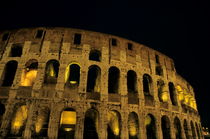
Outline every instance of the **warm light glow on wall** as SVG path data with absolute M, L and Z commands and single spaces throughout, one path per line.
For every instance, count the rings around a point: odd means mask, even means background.
M 47 75 L 51 77 L 56 77 L 56 73 L 53 66 L 53 63 L 51 63 L 47 66 L 46 73 Z
M 19 108 L 18 109 L 11 123 L 11 133 L 14 134 L 14 135 L 19 133 L 20 132 L 20 128 L 23 127 L 26 122 L 28 109 L 27 108 L 26 106 L 22 106 Z
M 177 91 L 178 93 L 178 97 L 179 101 L 183 101 L 184 99 L 184 93 L 182 88 L 180 87 L 182 86 L 177 85 L 179 86 L 176 86 Z
M 145 119 L 145 124 L 146 126 L 151 124 L 152 119 L 151 118 L 148 114 Z
M 119 124 L 120 121 L 119 120 L 118 113 L 114 111 L 110 111 L 108 114 L 108 119 L 109 123 L 108 123 L 112 131 L 113 131 L 114 135 L 118 136 L 120 133 L 120 122 Z
M 162 92 L 161 94 L 161 98 L 163 102 L 167 102 L 169 97 L 168 94 L 168 92 L 164 91 L 166 92 Z
M 61 115 L 60 125 L 75 125 L 76 123 L 76 112 L 72 111 L 63 111 Z
M 138 132 L 138 128 L 139 130 L 138 125 L 138 121 L 133 114 L 129 116 L 128 125 L 129 135 L 134 136 L 136 136 Z
M 33 70 L 28 69 L 24 69 L 21 76 L 21 86 L 32 86 L 33 85 L 37 75 L 37 70 L 33 69 Z
M 44 124 L 45 123 L 49 120 L 47 119 L 48 117 L 48 111 L 45 109 L 41 109 L 43 110 L 39 111 L 36 121 L 35 126 L 35 131 L 37 134 L 40 133 L 41 130 Z

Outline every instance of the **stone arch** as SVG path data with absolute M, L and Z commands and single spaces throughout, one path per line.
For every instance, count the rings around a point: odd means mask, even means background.
M 182 135 L 181 132 L 182 134 L 181 123 L 178 117 L 175 117 L 174 119 L 174 123 L 175 135 L 176 139 L 182 139 Z
M 65 76 L 65 85 L 71 88 L 77 87 L 79 86 L 80 78 L 80 65 L 77 63 L 72 63 L 68 65 L 66 69 Z
M 186 139 L 190 139 L 189 133 L 189 129 L 188 124 L 186 119 L 184 119 L 184 123 L 183 128 L 184 126 L 185 135 Z
M 135 112 L 131 112 L 130 114 L 129 112 L 128 119 L 128 127 L 129 139 L 138 139 L 139 137 L 139 123 L 138 116 Z
M 115 110 L 111 110 L 113 111 L 109 111 L 108 114 L 108 118 L 107 133 L 107 138 L 109 139 L 113 138 L 116 139 L 120 139 L 121 131 L 121 117 L 119 112 Z
M 75 132 L 75 128 L 77 120 L 77 114 L 75 110 L 71 108 L 66 108 L 61 112 L 60 121 L 58 135 L 58 139 L 68 138 L 69 139 L 74 139 Z
M 25 68 L 22 70 L 21 81 L 21 86 L 33 86 L 33 85 L 35 82 L 38 70 L 38 61 L 35 59 L 31 59 L 25 64 Z
M 21 105 L 21 106 L 17 108 L 15 112 L 14 111 L 13 116 L 10 124 L 9 131 L 7 135 L 8 139 L 10 137 L 22 137 L 23 133 L 25 129 L 27 119 L 28 115 L 28 109 L 26 105 Z
M 194 125 L 192 121 L 190 122 L 192 134 L 193 139 L 196 139 L 196 134 Z
M 0 128 L 2 123 L 4 112 L 5 114 L 5 105 L 0 102 Z
M 174 84 L 171 82 L 168 83 L 170 97 L 172 105 L 178 106 L 176 105 L 178 105 L 177 101 L 176 90 Z
M 170 139 L 171 137 L 171 133 L 170 122 L 169 118 L 165 115 L 163 117 L 162 115 L 161 122 L 161 126 L 163 139 Z
M 100 67 L 97 66 L 97 65 L 93 65 L 89 67 L 87 81 L 87 92 L 98 92 L 99 94 L 101 87 L 101 71 Z
M 46 64 L 45 70 L 44 83 L 47 84 L 55 84 L 57 83 L 57 79 L 59 70 L 59 65 L 60 67 L 59 61 L 55 60 L 49 60 Z
M 130 69 L 127 73 L 127 89 L 128 93 L 137 93 L 137 75 L 135 71 L 131 70 Z
M 113 66 L 109 68 L 108 83 L 108 93 L 120 93 L 118 92 L 119 90 L 119 85 L 120 75 L 120 71 L 117 67 Z
M 92 50 L 91 50 L 89 54 L 89 60 L 98 61 L 100 62 L 101 60 L 101 52 L 98 50 L 94 50 L 96 49 Z
M 18 64 L 18 62 L 14 60 L 7 62 L 7 64 L 5 66 L 1 81 L 1 85 L 4 86 L 12 86 L 15 76 Z
M 98 124 L 99 114 L 97 110 L 93 109 L 88 109 L 85 114 L 84 126 L 83 139 L 96 139 L 100 138 L 98 136 Z
M 198 139 L 202 138 L 201 137 L 198 126 L 198 125 L 195 121 L 195 125 L 197 133 Z
M 155 118 L 152 114 L 148 114 L 145 118 L 146 133 L 147 139 L 157 139 L 156 131 L 157 133 L 156 129 L 157 131 L 156 126 L 156 122 Z
M 152 91 L 152 79 L 150 75 L 146 74 L 144 74 L 143 77 L 143 89 L 144 95 L 149 96 L 153 96 Z
M 36 138 L 41 137 L 47 137 L 48 135 L 48 128 L 50 115 L 50 111 L 48 107 L 42 107 L 38 109 L 35 114 L 36 119 L 34 124 L 33 127 L 34 125 L 34 130 L 32 132 L 32 137 Z

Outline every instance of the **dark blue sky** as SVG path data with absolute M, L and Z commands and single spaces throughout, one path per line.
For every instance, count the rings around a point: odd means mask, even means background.
M 9 0 L 4 3 L 0 2 L 0 29 L 10 29 L 24 27 L 49 26 L 68 27 L 72 27 L 91 30 L 115 35 L 127 38 L 140 43 L 145 44 L 169 56 L 174 59 L 177 72 L 181 75 L 193 85 L 196 94 L 199 112 L 204 126 L 210 126 L 210 94 L 209 82 L 210 76 L 209 62 L 210 56 L 208 49 L 210 45 L 209 39 L 210 35 L 210 23 L 208 20 L 210 17 L 210 11 L 207 2 L 199 0 L 200 1 L 190 1 L 184 0 L 180 2 L 176 0 L 168 2 L 158 1 L 139 2 L 130 0 L 122 0 L 104 1 L 100 0 L 96 1 L 84 0 L 85 1 L 77 0 L 73 2 L 70 0 L 61 0 L 56 2 L 51 0 L 35 1 Z

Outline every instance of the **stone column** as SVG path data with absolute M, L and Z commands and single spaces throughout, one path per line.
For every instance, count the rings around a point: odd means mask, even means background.
M 77 113 L 77 121 L 75 129 L 75 139 L 82 139 L 83 137 L 84 125 L 85 113 L 80 109 Z
M 49 124 L 48 131 L 48 135 L 49 139 L 56 139 L 58 135 L 59 126 L 60 118 L 60 113 L 61 115 L 60 111 L 58 111 L 57 107 L 54 105 L 53 105 L 50 113 Z

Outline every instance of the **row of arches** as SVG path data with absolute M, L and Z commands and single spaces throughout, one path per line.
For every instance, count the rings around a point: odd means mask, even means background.
M 160 122 L 161 130 L 163 139 L 168 139 L 172 138 L 172 132 L 174 132 L 176 139 L 183 139 L 181 138 L 192 139 L 190 138 L 198 139 L 202 138 L 201 127 L 196 122 L 190 121 L 189 126 L 185 118 L 183 122 L 183 127 L 179 118 L 175 117 L 172 124 L 169 122 L 172 122 L 167 115 L 163 115 Z M 60 114 L 58 129 L 58 139 L 66 138 L 73 139 L 75 138 L 75 133 L 77 129 L 76 126 L 78 123 L 78 119 L 77 112 L 72 108 L 65 108 Z M 50 119 L 50 109 L 47 107 L 41 107 L 33 113 L 33 121 L 30 129 L 32 138 L 43 137 L 48 137 L 48 131 Z M 28 117 L 29 106 L 24 105 L 19 106 L 21 107 L 17 107 L 12 116 L 9 127 L 9 130 L 6 137 L 19 137 L 23 136 L 23 133 L 25 129 Z M 83 139 L 90 139 L 88 138 L 99 139 L 100 130 L 100 115 L 98 111 L 93 108 L 89 108 L 85 113 L 84 119 L 83 134 Z M 107 132 L 107 139 L 120 139 L 122 132 L 121 133 L 122 127 L 122 119 L 120 113 L 116 110 L 111 110 L 107 112 Z M 130 112 L 128 115 L 127 127 L 128 135 L 129 139 L 140 139 L 140 127 L 138 114 L 135 112 Z M 157 122 L 158 122 L 154 115 L 150 113 L 145 116 L 144 121 L 144 126 L 146 131 L 146 135 L 147 139 L 157 139 Z
M 21 77 L 20 86 L 33 86 L 37 75 L 38 69 L 38 61 L 34 59 L 28 61 L 25 65 L 25 67 L 22 71 Z M 88 70 L 87 81 L 86 92 L 100 92 L 101 88 L 101 71 L 100 67 L 96 65 L 91 65 Z M 79 63 L 71 63 L 66 67 L 65 74 L 65 87 L 74 88 L 79 86 L 80 80 L 80 73 L 81 71 Z M 177 100 L 176 91 L 173 83 L 170 81 L 167 88 L 162 80 L 157 80 L 157 84 L 159 100 L 164 102 L 168 100 L 168 91 L 169 89 L 170 98 L 173 105 L 177 105 Z M 59 72 L 59 68 L 60 64 L 57 60 L 51 60 L 46 63 L 44 78 L 44 85 L 49 85 L 56 84 Z M 17 61 L 9 61 L 6 65 L 1 79 L 1 86 L 11 86 L 15 77 L 16 70 L 18 65 Z M 120 71 L 117 67 L 113 66 L 108 69 L 108 93 L 119 93 Z M 127 73 L 127 89 L 128 93 L 132 93 L 136 94 L 138 93 L 137 76 L 136 72 L 130 69 Z M 145 96 L 153 96 L 153 82 L 151 76 L 147 74 L 143 74 L 143 91 Z

